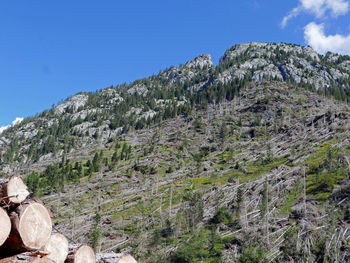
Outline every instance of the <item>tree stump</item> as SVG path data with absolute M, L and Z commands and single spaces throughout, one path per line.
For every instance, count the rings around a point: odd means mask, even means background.
M 29 193 L 27 189 L 27 187 L 24 183 L 21 177 L 17 176 L 11 176 L 10 178 L 4 179 L 0 179 L 0 201 L 4 202 L 7 204 L 19 204 L 25 200 L 28 197 Z
M 68 253 L 68 241 L 66 237 L 63 234 L 59 233 L 53 233 L 49 239 L 47 243 L 43 248 L 43 250 L 48 252 L 48 255 L 44 257 L 50 259 L 56 263 L 64 263 L 67 257 Z
M 86 245 L 82 245 L 74 247 L 69 251 L 66 261 L 64 262 L 66 263 L 96 263 L 95 254 L 93 250 L 90 246 Z
M 16 207 L 15 210 L 10 213 L 10 217 L 12 228 L 9 237 L 0 248 L 0 255 L 6 255 L 10 256 L 22 252 L 38 250 L 45 246 L 51 236 L 52 226 L 52 219 L 49 210 L 41 203 L 36 200 L 29 200 Z
M 9 217 L 7 213 L 4 209 L 0 207 L 0 247 L 5 242 L 9 235 L 11 230 L 11 222 Z

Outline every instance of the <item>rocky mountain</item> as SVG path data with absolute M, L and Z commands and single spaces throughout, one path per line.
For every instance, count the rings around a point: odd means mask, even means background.
M 349 206 L 348 197 L 350 160 L 349 131 L 350 57 L 330 53 L 320 55 L 310 48 L 287 44 L 248 43 L 234 46 L 225 52 L 218 65 L 214 66 L 210 55 L 202 55 L 183 65 L 169 68 L 154 76 L 92 93 L 80 93 L 55 106 L 8 129 L 0 135 L 1 166 L 4 173 L 22 173 L 33 194 L 40 197 L 54 210 L 57 229 L 69 234 L 70 239 L 82 242 L 89 241 L 98 251 L 131 252 L 141 262 L 325 262 L 346 262 L 350 260 Z
M 329 53 L 324 56 L 317 54 L 312 48 L 286 44 L 247 43 L 234 46 L 225 52 L 218 66 L 214 67 L 210 55 L 202 55 L 183 65 L 167 69 L 158 75 L 136 81 L 128 85 L 120 85 L 101 90 L 95 93 L 82 93 L 69 98 L 64 102 L 32 118 L 28 118 L 20 124 L 2 133 L 0 139 L 1 166 L 6 173 L 12 167 L 27 167 L 35 163 L 48 163 L 89 145 L 94 149 L 97 144 L 103 144 L 114 138 L 118 134 L 126 132 L 130 129 L 139 129 L 152 122 L 158 122 L 162 119 L 167 118 L 170 112 L 177 108 L 181 111 L 187 111 L 186 107 L 191 100 L 191 107 L 196 97 L 203 96 L 199 100 L 211 101 L 210 94 L 225 86 L 243 86 L 248 82 L 281 81 L 295 84 L 310 90 L 314 90 L 326 96 L 333 95 L 337 100 L 348 101 L 350 82 L 350 57 Z

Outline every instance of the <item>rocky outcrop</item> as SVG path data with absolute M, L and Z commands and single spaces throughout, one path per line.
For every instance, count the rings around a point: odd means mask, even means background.
M 348 89 L 350 74 L 348 60 L 342 62 L 343 57 L 337 54 L 329 53 L 325 56 L 319 54 L 311 48 L 288 44 L 258 43 L 253 42 L 234 46 L 225 52 L 224 56 L 220 60 L 219 67 L 223 68 L 216 80 L 222 83 L 227 83 L 236 78 L 242 79 L 246 77 L 250 78 L 255 81 L 283 80 L 284 81 L 288 80 L 293 81 L 298 84 L 303 83 L 309 84 L 317 89 L 330 87 L 338 83 L 345 86 L 343 87 Z M 348 82 L 347 86 L 344 82 Z
M 191 61 L 190 61 L 185 64 L 185 68 L 195 69 L 197 68 L 202 69 L 206 68 L 210 68 L 214 66 L 212 61 L 211 56 L 210 54 L 204 54 L 197 57 Z
M 228 84 L 237 79 L 255 82 L 274 81 L 291 82 L 309 89 L 313 88 L 321 90 L 336 86 L 341 87 L 346 91 L 350 89 L 350 57 L 331 53 L 324 55 L 319 54 L 311 48 L 289 44 L 259 43 L 254 42 L 236 45 L 226 51 L 220 60 L 219 64 L 215 67 L 209 54 L 203 54 L 184 64 L 167 69 L 155 76 L 135 81 L 128 85 L 124 84 L 116 87 L 111 87 L 92 93 L 80 93 L 69 98 L 57 106 L 4 131 L 0 136 L 0 166 L 9 167 L 6 162 L 15 162 L 22 165 L 38 161 L 48 162 L 52 159 L 59 158 L 64 151 L 73 152 L 84 145 L 97 143 L 102 144 L 110 140 L 124 130 L 125 122 L 131 122 L 133 126 L 138 122 L 149 122 L 163 114 L 166 109 L 187 105 L 191 101 L 187 95 L 200 92 L 217 84 Z M 157 97 L 162 92 L 180 89 L 184 90 L 170 98 Z M 11 148 L 18 148 L 15 155 L 11 152 Z M 65 146 L 68 142 L 70 147 Z M 153 101 L 149 98 L 155 97 Z
M 88 100 L 88 96 L 85 94 L 79 94 L 70 98 L 65 102 L 64 102 L 56 107 L 55 109 L 55 113 L 57 114 L 61 114 L 65 112 L 67 110 L 65 109 L 71 108 L 74 110 L 72 111 L 77 111 L 79 107 L 83 107 L 87 101 Z

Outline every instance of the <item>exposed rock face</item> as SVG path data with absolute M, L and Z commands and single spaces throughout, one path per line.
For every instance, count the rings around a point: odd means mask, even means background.
M 170 87 L 174 84 L 183 84 L 190 81 L 194 78 L 199 77 L 200 80 L 197 86 L 192 88 L 197 91 L 209 78 L 209 72 L 213 67 L 213 63 L 210 54 L 205 54 L 200 56 L 199 56 L 192 60 L 188 62 L 183 66 L 176 67 L 172 67 L 161 74 L 163 78 L 164 77 L 169 80 L 168 87 Z
M 337 82 L 348 80 L 350 75 L 347 62 L 341 62 L 343 57 L 336 54 L 329 53 L 325 56 L 320 55 L 310 47 L 305 47 L 287 44 L 280 44 L 258 43 L 253 42 L 237 45 L 228 50 L 220 60 L 220 64 L 224 69 L 219 75 L 217 79 L 219 82 L 226 83 L 235 78 L 243 79 L 244 77 L 249 76 L 255 81 L 272 80 L 291 80 L 297 83 L 307 83 L 313 86 L 317 89 L 328 87 Z
M 117 88 L 110 87 L 95 93 L 81 93 L 69 98 L 55 108 L 45 111 L 40 115 L 26 120 L 0 134 L 0 156 L 6 156 L 0 162 L 3 167 L 9 167 L 4 163 L 15 160 L 18 164 L 28 164 L 39 161 L 47 162 L 55 158 L 60 158 L 63 151 L 70 152 L 90 144 L 103 144 L 125 130 L 125 122 L 131 122 L 134 127 L 137 122 L 149 122 L 163 114 L 166 109 L 172 109 L 181 105 L 189 105 L 190 99 L 183 94 L 174 94 L 172 98 L 157 97 L 160 93 L 180 88 L 183 92 L 192 93 L 200 92 L 217 84 L 229 84 L 237 79 L 256 82 L 269 81 L 280 81 L 293 82 L 301 86 L 318 89 L 321 93 L 323 89 L 335 86 L 342 87 L 345 91 L 350 89 L 350 57 L 329 53 L 324 56 L 317 53 L 311 48 L 288 44 L 257 43 L 253 42 L 237 45 L 227 50 L 220 60 L 219 65 L 215 67 L 209 54 L 204 54 L 197 57 L 183 65 L 166 69 L 158 75 L 136 81 L 128 85 L 122 85 Z M 10 149 L 14 147 L 21 147 L 14 156 Z M 68 151 L 63 144 L 70 144 Z M 30 146 L 35 142 L 36 147 Z M 18 145 L 11 145 L 14 141 Z M 137 95 L 143 99 L 135 98 Z M 121 121 L 121 116 L 126 119 Z
M 138 85 L 133 86 L 129 89 L 127 91 L 128 94 L 134 94 L 136 93 L 142 96 L 143 96 L 147 95 L 148 91 L 147 87 L 145 85 L 141 84 L 136 84 Z
M 197 57 L 191 61 L 185 64 L 185 67 L 188 68 L 197 68 L 201 69 L 206 68 L 210 68 L 214 66 L 212 61 L 211 56 L 210 54 L 204 54 Z
M 70 98 L 65 102 L 59 105 L 55 108 L 55 112 L 56 114 L 60 114 L 64 113 L 66 109 L 71 108 L 74 110 L 72 111 L 77 111 L 78 108 L 84 106 L 88 99 L 88 96 L 84 94 L 79 94 Z

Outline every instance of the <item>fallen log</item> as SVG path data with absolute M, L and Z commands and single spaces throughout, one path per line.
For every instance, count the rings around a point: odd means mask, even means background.
M 93 250 L 90 246 L 86 245 L 80 245 L 78 246 L 73 246 L 70 250 L 68 254 L 68 256 L 65 262 L 66 263 L 96 263 L 95 254 Z
M 68 241 L 66 237 L 63 234 L 59 233 L 53 233 L 49 239 L 47 243 L 43 248 L 44 251 L 48 252 L 48 255 L 44 257 L 50 259 L 56 263 L 64 263 L 67 257 L 68 253 Z
M 45 258 L 41 258 L 39 255 L 30 253 L 31 252 L 27 252 L 25 253 L 24 253 L 1 259 L 0 258 L 0 263 L 56 263 L 50 259 Z
M 0 207 L 0 247 L 5 242 L 9 235 L 11 230 L 11 222 L 9 217 L 7 213 L 4 209 Z
M 132 256 L 128 254 L 120 253 L 109 252 L 107 253 L 98 253 L 96 256 L 96 258 L 98 263 L 137 263 L 137 262 Z
M 0 255 L 4 255 L 11 256 L 18 253 L 38 250 L 45 246 L 51 236 L 52 226 L 52 221 L 50 212 L 44 205 L 37 200 L 30 200 L 24 202 L 13 210 L 15 211 L 10 212 L 11 230 L 9 237 L 0 248 Z
M 6 179 L 1 178 L 0 181 L 0 203 L 13 204 L 19 204 L 25 200 L 28 197 L 29 193 L 27 189 L 27 187 L 24 183 L 21 177 L 17 176 L 12 176 Z

